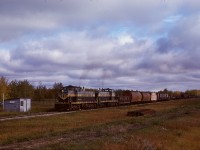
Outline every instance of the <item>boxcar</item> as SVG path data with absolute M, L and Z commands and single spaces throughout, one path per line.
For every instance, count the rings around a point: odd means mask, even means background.
M 119 91 L 121 92 L 117 92 L 118 103 L 121 105 L 126 104 L 130 104 L 131 100 L 131 98 L 130 91 Z

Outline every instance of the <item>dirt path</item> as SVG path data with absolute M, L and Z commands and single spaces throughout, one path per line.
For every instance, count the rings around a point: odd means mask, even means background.
M 30 115 L 18 116 L 12 117 L 0 118 L 0 123 L 2 121 L 17 120 L 22 119 L 26 119 L 38 117 L 43 117 L 57 115 L 64 114 L 68 114 L 76 112 L 77 111 L 72 111 L 68 112 L 54 112 L 50 113 L 36 114 Z

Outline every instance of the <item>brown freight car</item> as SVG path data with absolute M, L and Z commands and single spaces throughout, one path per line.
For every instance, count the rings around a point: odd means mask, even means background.
M 132 99 L 131 98 L 131 103 L 140 102 L 142 101 L 142 96 L 141 92 L 137 91 L 131 91 Z
M 130 94 L 129 95 L 130 91 L 118 91 L 117 94 L 118 99 L 118 103 L 121 105 L 128 104 L 130 104 L 131 101 Z
M 142 96 L 140 92 L 138 91 L 127 91 L 129 90 L 121 92 L 120 96 L 119 97 L 119 104 L 128 104 L 132 103 L 141 102 L 142 98 Z
M 142 102 L 150 102 L 151 100 L 151 93 L 149 92 L 141 92 L 142 96 Z

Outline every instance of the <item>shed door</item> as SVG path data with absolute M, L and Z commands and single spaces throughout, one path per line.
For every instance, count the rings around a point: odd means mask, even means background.
M 20 112 L 26 112 L 26 107 L 27 103 L 26 105 L 26 100 L 22 99 L 20 101 Z

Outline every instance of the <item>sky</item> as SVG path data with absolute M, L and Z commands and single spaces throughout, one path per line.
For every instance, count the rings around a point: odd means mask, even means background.
M 0 0 L 0 76 L 4 76 L 10 80 L 29 80 L 35 87 L 40 83 L 50 87 L 56 82 L 60 82 L 64 85 L 73 85 L 97 88 L 130 89 L 148 91 L 146 90 L 155 91 L 166 89 L 171 90 L 179 90 L 183 91 L 193 89 L 200 89 L 200 0 Z

